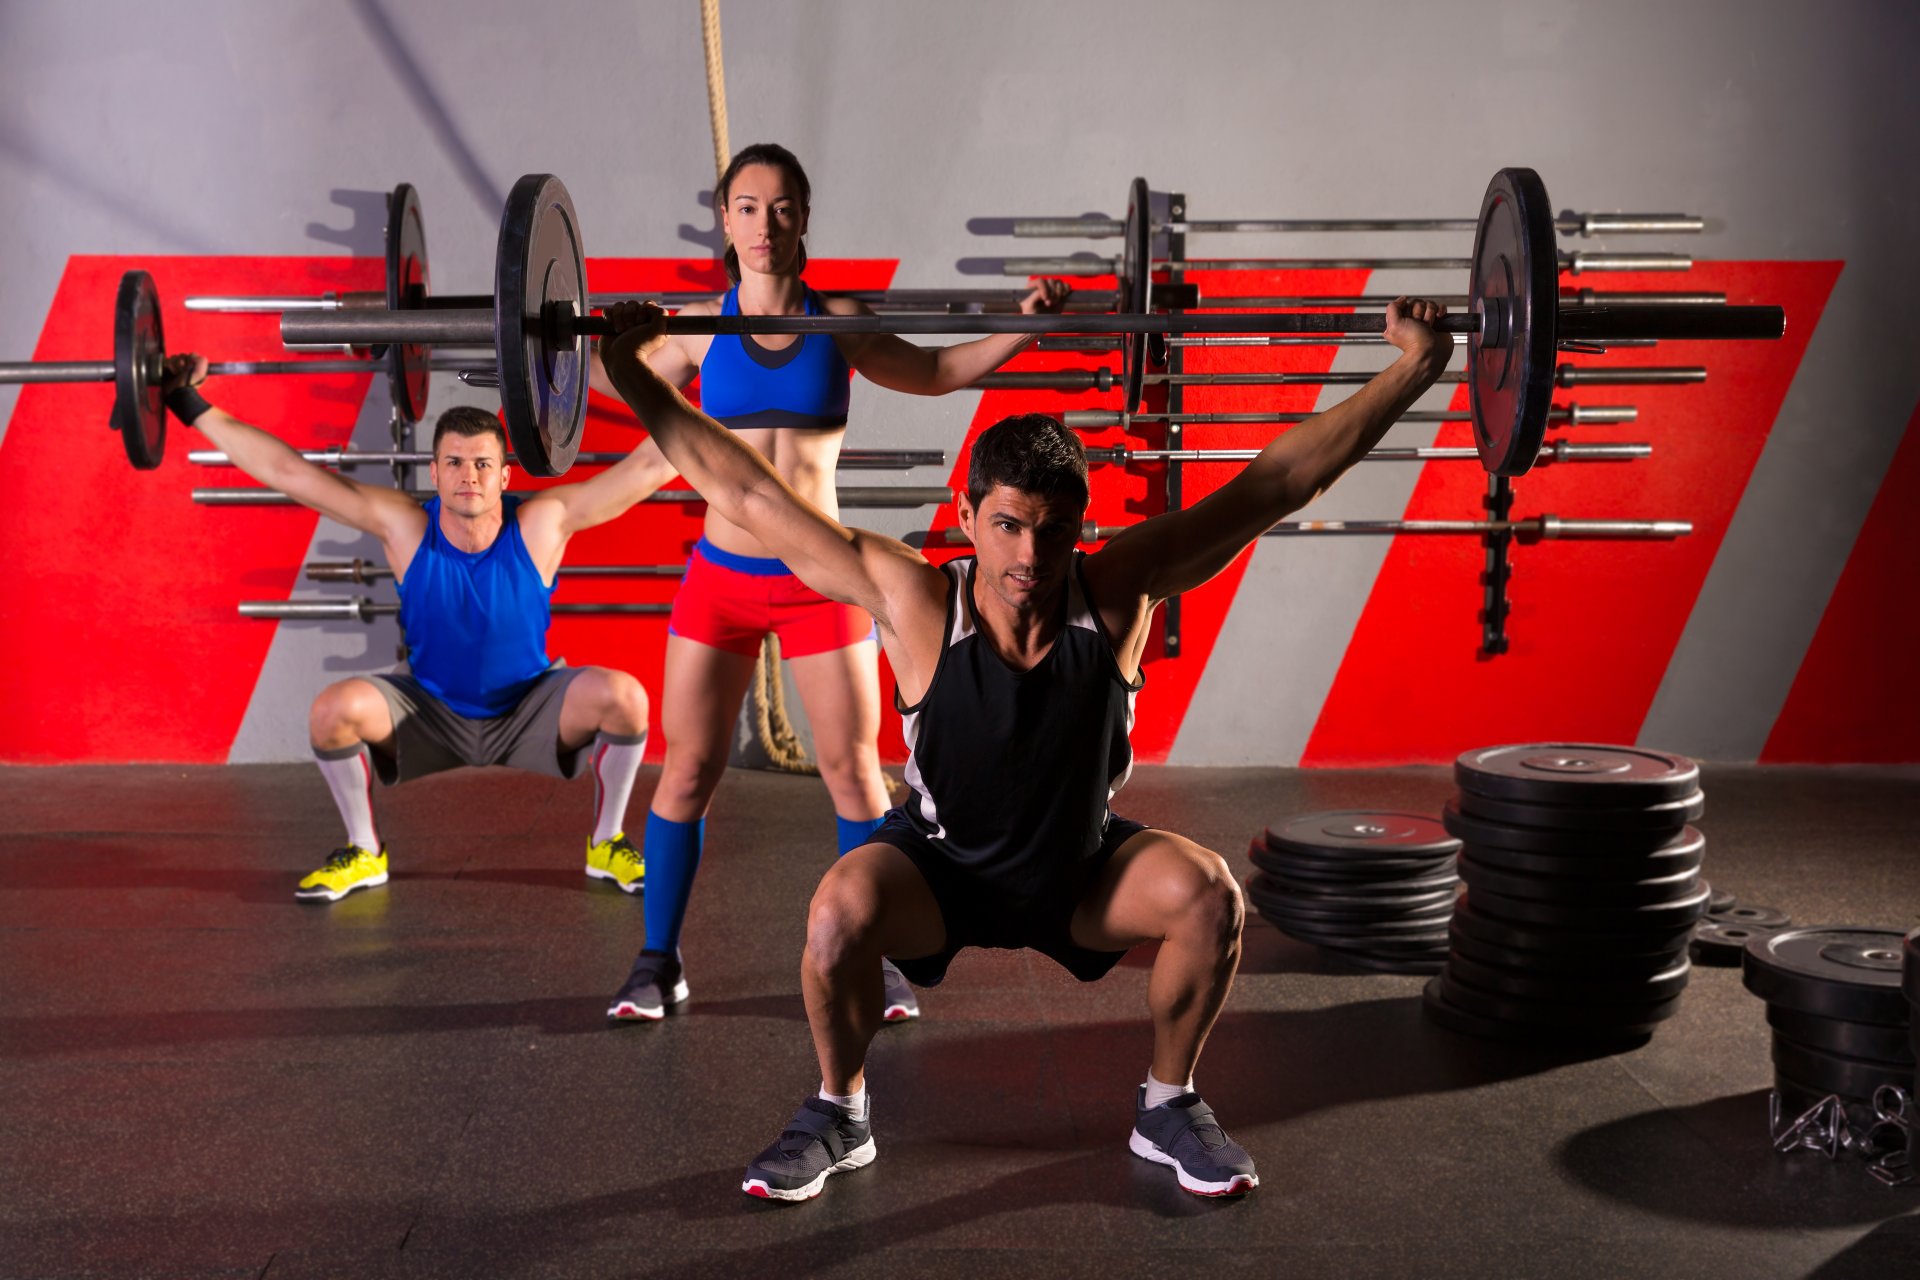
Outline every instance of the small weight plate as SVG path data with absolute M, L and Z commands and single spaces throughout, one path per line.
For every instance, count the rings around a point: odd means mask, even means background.
M 1452 920 L 1454 927 L 1492 944 L 1527 951 L 1588 955 L 1644 956 L 1685 949 L 1692 934 L 1693 924 L 1607 932 L 1511 923 L 1475 909 L 1470 897 L 1457 905 Z
M 1422 996 L 1423 1010 L 1429 1021 L 1447 1030 L 1485 1040 L 1514 1043 L 1543 1044 L 1555 1043 L 1621 1045 L 1644 1040 L 1652 1031 L 1652 1025 L 1625 1031 L 1608 1029 L 1552 1028 L 1521 1024 L 1475 1014 L 1450 1003 L 1445 996 L 1442 978 L 1436 975 L 1424 985 Z
M 1557 830 L 1678 832 L 1704 815 L 1704 794 L 1700 792 L 1678 800 L 1638 807 L 1608 807 L 1534 804 L 1493 798 L 1462 790 L 1456 800 L 1461 812 L 1486 820 L 1510 825 Z
M 1580 1004 L 1654 1004 L 1678 996 L 1687 984 L 1692 966 L 1684 959 L 1659 972 L 1639 978 L 1580 978 L 1562 974 L 1546 974 L 1486 964 L 1455 951 L 1448 961 L 1448 972 L 1458 980 L 1480 990 L 1519 998 Z
M 1429 816 L 1381 811 L 1336 811 L 1302 815 L 1265 831 L 1268 847 L 1281 854 L 1296 853 L 1310 857 L 1366 862 L 1376 859 L 1409 859 L 1442 858 L 1457 852 L 1461 841 L 1449 835 L 1439 821 Z
M 1667 876 L 1633 881 L 1549 877 L 1502 871 L 1463 856 L 1460 868 L 1461 879 L 1472 889 L 1535 901 L 1603 906 L 1648 906 L 1677 901 L 1695 895 L 1701 886 L 1697 871 L 1682 871 Z
M 1880 1062 L 1828 1053 L 1787 1039 L 1775 1032 L 1772 1047 L 1772 1061 L 1778 1071 L 1805 1086 L 1855 1099 L 1869 1099 L 1875 1090 L 1884 1085 L 1894 1085 L 1906 1090 L 1910 1086 L 1914 1075 L 1911 1065 Z
M 1748 943 L 1765 931 L 1735 923 L 1718 920 L 1710 916 L 1696 924 L 1690 947 L 1691 956 L 1697 964 L 1719 967 L 1736 967 L 1742 963 L 1742 956 Z
M 423 221 L 418 196 L 411 184 L 401 183 L 390 194 L 386 234 L 386 304 L 390 311 L 421 309 L 431 291 Z M 425 418 L 430 384 L 429 346 L 394 343 L 388 345 L 387 370 L 391 403 L 406 421 L 416 423 Z
M 1671 968 L 1687 956 L 1685 945 L 1643 955 L 1629 955 L 1593 950 L 1523 950 L 1487 942 L 1461 928 L 1456 921 L 1448 937 L 1453 952 L 1479 963 L 1494 965 L 1535 975 L 1560 975 L 1589 980 L 1644 980 Z
M 508 435 L 520 466 L 534 476 L 557 476 L 567 471 L 578 451 L 585 421 L 588 362 L 580 341 L 564 329 L 564 311 L 583 315 L 586 303 L 583 249 L 577 217 L 565 186 L 552 174 L 524 175 L 511 190 L 502 218 L 496 266 L 495 336 L 502 402 Z
M 1907 1025 L 1911 1014 L 1901 988 L 1901 933 L 1895 930 L 1847 926 L 1794 928 L 1765 934 L 1750 941 L 1743 959 L 1743 981 L 1746 988 L 1770 1004 L 1828 1017 L 1892 1026 Z
M 1618 856 L 1541 854 L 1468 843 L 1463 845 L 1461 857 L 1507 873 L 1578 880 L 1630 881 L 1661 877 L 1700 869 L 1704 861 L 1705 841 L 1696 828 L 1687 827 L 1683 833 L 1691 838 L 1651 852 Z
M 1455 761 L 1454 778 L 1462 789 L 1485 797 L 1535 805 L 1588 806 L 1613 809 L 1639 808 L 1687 799 L 1699 790 L 1699 765 L 1685 757 L 1634 747 L 1571 743 L 1537 743 L 1486 748 L 1462 753 Z
M 1710 896 L 1707 911 L 1708 916 L 1712 917 L 1731 910 L 1738 905 L 1736 896 L 1730 892 L 1714 888 Z
M 1633 1029 L 1648 1029 L 1678 1012 L 1678 995 L 1657 1002 L 1579 1005 L 1550 1000 L 1528 999 L 1484 991 L 1458 979 L 1449 967 L 1439 975 L 1443 997 L 1457 1007 L 1479 1015 L 1527 1025 L 1623 1032 Z
M 1485 819 L 1463 811 L 1455 800 L 1448 800 L 1441 818 L 1447 831 L 1474 845 L 1572 857 L 1589 855 L 1619 857 L 1667 849 L 1698 834 L 1686 831 L 1670 832 L 1662 829 L 1609 831 L 1586 829 L 1561 829 L 1523 826 Z
M 1736 905 L 1722 912 L 1708 911 L 1708 916 L 1723 923 L 1739 925 L 1758 932 L 1776 932 L 1791 925 L 1791 917 L 1785 912 L 1775 908 L 1750 905 Z
M 156 469 L 163 459 L 167 417 L 162 392 L 166 356 L 160 304 L 154 282 L 147 272 L 133 269 L 122 276 L 115 303 L 115 350 L 116 396 L 110 425 L 120 433 L 128 460 L 138 470 Z
M 1137 177 L 1130 183 L 1117 295 L 1123 312 L 1130 315 L 1145 315 L 1148 310 L 1152 269 L 1151 255 L 1152 235 L 1149 187 L 1144 177 Z M 1123 381 L 1122 412 L 1131 413 L 1139 409 L 1142 398 L 1147 357 L 1147 334 L 1134 333 L 1122 336 Z
M 1557 348 L 1558 262 L 1554 216 L 1544 185 L 1535 170 L 1508 167 L 1496 173 L 1485 194 L 1475 236 L 1470 281 L 1471 307 L 1481 324 L 1469 334 L 1467 374 L 1475 439 L 1485 470 L 1498 475 L 1518 476 L 1532 467 L 1543 441 L 1556 373 Z
M 1476 911 L 1521 926 L 1569 930 L 1574 932 L 1627 933 L 1690 929 L 1702 916 L 1707 894 L 1697 888 L 1686 897 L 1655 904 L 1632 906 L 1593 905 L 1585 903 L 1537 902 L 1493 893 L 1470 887 L 1467 896 Z
M 1767 1009 L 1767 1022 L 1779 1035 L 1793 1042 L 1829 1053 L 1905 1066 L 1910 1070 L 1916 1061 L 1911 1038 L 1911 1028 L 1890 1027 L 1823 1017 L 1770 1004 Z

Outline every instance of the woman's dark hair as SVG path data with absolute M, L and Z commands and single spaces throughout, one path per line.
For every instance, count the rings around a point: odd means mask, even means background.
M 810 183 L 799 161 L 788 149 L 774 143 L 756 143 L 746 147 L 735 154 L 716 184 L 714 192 L 714 206 L 717 217 L 724 219 L 733 182 L 741 170 L 752 165 L 766 165 L 781 168 L 793 185 L 803 213 L 810 208 Z M 734 246 L 729 242 L 724 249 L 723 261 L 729 278 L 737 285 L 741 278 L 738 254 Z M 807 257 L 803 241 L 799 248 L 796 273 L 805 268 Z
M 969 462 L 967 494 L 976 511 L 995 486 L 1003 486 L 1049 499 L 1070 498 L 1084 511 L 1090 496 L 1086 455 L 1080 440 L 1055 417 L 1034 413 L 1004 418 L 982 433 L 973 445 Z

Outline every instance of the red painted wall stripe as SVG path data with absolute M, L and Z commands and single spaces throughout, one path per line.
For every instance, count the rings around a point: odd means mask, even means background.
M 1556 402 L 1637 403 L 1642 413 L 1635 424 L 1567 429 L 1578 440 L 1649 440 L 1654 457 L 1631 463 L 1548 466 L 1515 481 L 1515 513 L 1691 519 L 1695 533 L 1672 543 L 1547 543 L 1515 549 L 1511 653 L 1487 661 L 1478 657 L 1481 547 L 1475 538 L 1398 538 L 1390 549 L 1303 756 L 1304 765 L 1345 766 L 1445 761 L 1472 745 L 1544 739 L 1634 742 L 1840 269 L 1837 262 L 1779 263 L 1705 262 L 1686 276 L 1686 288 L 1726 292 L 1730 302 L 1768 302 L 1787 308 L 1786 338 L 1768 343 L 1663 343 L 1657 348 L 1567 359 L 1574 363 L 1704 365 L 1710 381 L 1699 386 L 1580 388 L 1559 392 Z M 1473 468 L 1434 462 L 1425 468 L 1406 509 L 1408 518 L 1478 518 L 1486 477 Z M 1606 280 L 1609 290 L 1671 289 L 1672 278 L 1653 274 Z M 1468 426 L 1443 427 L 1440 443 L 1472 443 Z M 1453 403 L 1466 405 L 1464 386 Z
M 1915 554 L 1920 545 L 1920 409 L 1916 409 L 1887 472 L 1762 755 L 1763 762 L 1902 763 L 1920 762 L 1920 623 L 1920 596 L 1915 593 Z

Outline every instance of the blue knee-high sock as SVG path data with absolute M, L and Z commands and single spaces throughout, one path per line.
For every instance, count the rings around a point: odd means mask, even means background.
M 884 823 L 884 817 L 869 819 L 847 819 L 836 814 L 836 822 L 838 849 L 841 856 L 868 842 L 868 837 Z
M 705 819 L 690 823 L 676 822 L 649 811 L 645 831 L 644 856 L 646 875 L 644 885 L 645 947 L 649 950 L 671 952 L 677 949 L 689 899 L 703 850 Z

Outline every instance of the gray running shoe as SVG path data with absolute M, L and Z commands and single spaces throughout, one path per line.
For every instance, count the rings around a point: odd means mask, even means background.
M 904 974 L 889 960 L 883 959 L 882 968 L 884 988 L 883 1022 L 898 1022 L 919 1018 L 920 1010 L 916 993 Z
M 689 990 L 678 953 L 642 950 L 637 958 L 626 982 L 614 998 L 607 1011 L 608 1020 L 618 1022 L 663 1019 L 667 1006 L 687 1001 Z
M 751 1196 L 789 1201 L 807 1200 L 819 1194 L 828 1175 L 867 1166 L 877 1155 L 868 1119 L 854 1120 L 848 1111 L 817 1096 L 806 1100 L 777 1140 L 748 1165 L 741 1189 Z
M 1215 1197 L 1242 1195 L 1260 1184 L 1252 1161 L 1243 1148 L 1229 1138 L 1198 1094 L 1190 1091 L 1152 1109 L 1144 1108 L 1144 1086 L 1136 1100 L 1136 1126 L 1130 1137 L 1130 1148 L 1136 1156 L 1174 1168 L 1180 1187 L 1194 1194 Z

